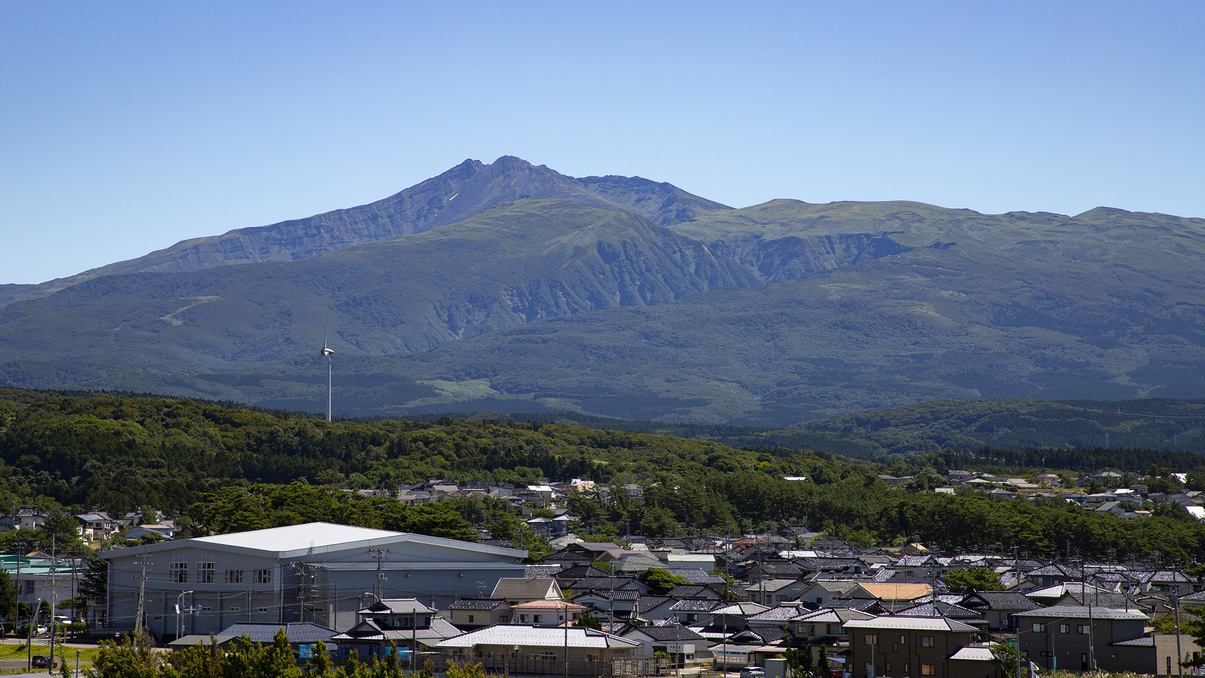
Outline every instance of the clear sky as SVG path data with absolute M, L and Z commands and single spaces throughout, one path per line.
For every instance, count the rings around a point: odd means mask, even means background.
M 93 2 L 0 0 L 0 282 L 38 282 L 157 250 L 181 240 L 372 202 L 473 158 L 487 162 L 511 154 L 573 176 L 615 174 L 648 177 L 736 207 L 784 197 L 810 201 L 907 199 L 992 213 L 1020 210 L 1075 214 L 1099 205 L 1205 218 L 1205 1 L 1030 1 L 632 2 L 247 2 Z

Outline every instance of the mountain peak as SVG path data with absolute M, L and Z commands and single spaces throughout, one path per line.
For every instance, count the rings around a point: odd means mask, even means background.
M 493 162 L 492 166 L 502 169 L 511 168 L 529 168 L 534 167 L 532 164 L 518 157 L 509 155 L 503 155 Z

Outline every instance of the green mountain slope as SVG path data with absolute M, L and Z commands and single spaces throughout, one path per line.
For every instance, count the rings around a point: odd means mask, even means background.
M 181 274 L 141 274 L 110 276 L 82 283 L 43 300 L 18 303 L 0 311 L 0 337 L 11 354 L 22 357 L 5 367 L 11 383 L 77 384 L 81 364 L 102 381 L 113 368 L 161 371 L 182 369 L 220 371 L 233 366 L 299 359 L 320 348 L 328 305 L 330 309 L 330 344 L 341 355 L 375 355 L 426 350 L 440 344 L 544 318 L 601 309 L 662 304 L 714 287 L 740 287 L 757 282 L 745 269 L 710 254 L 703 245 L 676 235 L 631 212 L 585 207 L 577 203 L 550 199 L 532 199 L 504 204 L 469 220 L 424 233 L 358 246 L 293 263 L 252 264 Z M 32 377 L 34 371 L 68 363 L 74 367 L 61 383 Z
M 950 246 L 918 248 L 755 289 L 716 291 L 664 307 L 580 316 L 538 326 L 526 326 L 408 357 L 414 374 L 436 377 L 452 365 L 489 378 L 497 390 L 514 393 L 577 393 L 586 411 L 630 417 L 622 408 L 602 408 L 599 398 L 623 399 L 629 390 L 667 400 L 651 418 L 691 421 L 773 423 L 939 398 L 1020 397 L 1063 398 L 1195 397 L 1205 392 L 1205 327 L 1201 315 L 1205 278 L 1188 252 L 1202 250 L 1200 230 L 1172 232 L 1179 247 L 1147 238 L 1132 227 L 1096 230 L 1064 217 L 1059 228 L 997 224 L 998 232 L 980 234 L 975 224 L 953 225 L 940 234 Z M 549 345 L 555 336 L 556 350 L 534 352 L 527 347 Z M 674 403 L 684 392 L 703 402 Z M 917 241 L 904 233 L 894 237 L 907 245 Z
M 39 298 L 77 284 L 108 275 L 154 272 L 188 272 L 236 264 L 299 260 L 356 245 L 421 232 L 470 218 L 504 202 L 533 197 L 559 198 L 602 209 L 634 211 L 663 226 L 730 208 L 688 193 L 669 184 L 633 177 L 589 177 L 580 179 L 559 174 L 543 165 L 535 166 L 518 158 L 506 156 L 489 165 L 470 159 L 440 175 L 380 201 L 267 226 L 233 230 L 221 235 L 191 239 L 138 258 L 113 264 L 38 285 L 0 285 L 0 307 L 16 301 Z

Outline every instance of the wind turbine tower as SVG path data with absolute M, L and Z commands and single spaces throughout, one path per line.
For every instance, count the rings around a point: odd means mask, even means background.
M 321 360 L 325 358 L 328 364 L 328 399 L 326 413 L 326 418 L 328 422 L 332 422 L 332 384 L 333 364 L 331 356 L 334 352 L 328 345 L 329 325 L 329 313 L 328 316 L 327 329 L 324 333 L 324 344 L 318 357 L 317 360 Z

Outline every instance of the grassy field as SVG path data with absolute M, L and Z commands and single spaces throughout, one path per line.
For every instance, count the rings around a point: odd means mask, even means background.
M 11 638 L 7 638 L 0 642 L 0 675 L 26 673 L 27 659 L 33 655 L 47 655 L 51 652 L 47 639 L 36 639 L 31 649 L 24 641 Z M 79 665 L 81 669 L 91 667 L 99 649 L 94 645 L 77 645 L 73 644 L 65 646 L 56 643 L 55 654 L 61 663 L 66 662 L 69 668 L 74 671 L 76 663 L 76 650 L 80 652 Z M 61 675 L 61 669 L 57 669 L 53 675 Z

